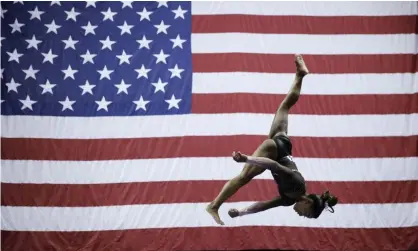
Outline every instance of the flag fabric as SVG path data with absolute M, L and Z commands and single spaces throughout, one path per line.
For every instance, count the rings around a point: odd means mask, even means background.
M 418 248 L 418 64 L 418 2 L 58 2 L 3 2 L 1 6 L 1 156 L 1 225 L 3 250 L 226 250 L 249 249 L 358 250 L 412 250 Z M 267 136 L 275 112 L 291 85 L 295 70 L 294 53 L 302 53 L 311 73 L 304 80 L 301 97 L 291 111 L 289 126 L 295 161 L 306 180 L 309 192 L 319 193 L 327 189 L 340 198 L 334 215 L 325 211 L 316 221 L 300 217 L 289 207 L 271 209 L 261 213 L 230 219 L 226 213 L 229 208 L 242 208 L 256 201 L 271 199 L 279 195 L 270 173 L 265 172 L 249 183 L 221 207 L 220 214 L 226 226 L 217 226 L 205 210 L 205 205 L 215 198 L 227 180 L 238 174 L 243 166 L 232 161 L 231 154 L 235 149 L 250 155 Z

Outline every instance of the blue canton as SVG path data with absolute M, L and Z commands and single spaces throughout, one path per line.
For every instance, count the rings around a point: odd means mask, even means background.
M 2 78 L 1 111 L 2 115 L 82 116 L 124 116 L 186 114 L 191 112 L 192 82 L 191 28 L 191 2 L 23 2 L 1 2 L 1 41 L 1 68 Z

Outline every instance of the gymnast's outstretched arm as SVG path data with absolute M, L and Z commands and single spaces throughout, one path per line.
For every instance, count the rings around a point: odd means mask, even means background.
M 275 173 L 280 174 L 293 175 L 293 173 L 290 169 L 286 167 L 281 165 L 275 161 L 268 158 L 262 157 L 260 157 L 248 156 L 239 152 L 233 152 L 233 159 L 237 162 L 243 162 L 261 167 L 269 170 Z
M 228 213 L 232 219 L 233 218 L 250 214 L 252 214 L 264 211 L 275 207 L 282 206 L 282 201 L 280 197 L 277 197 L 273 199 L 268 201 L 263 201 L 257 202 L 245 208 L 241 209 L 229 209 Z

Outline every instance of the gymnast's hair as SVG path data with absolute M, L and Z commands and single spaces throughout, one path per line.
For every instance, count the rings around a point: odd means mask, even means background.
M 318 196 L 314 194 L 311 194 L 307 196 L 312 199 L 314 201 L 313 208 L 313 218 L 318 218 L 322 213 L 324 209 L 326 209 L 332 213 L 334 213 L 334 209 L 333 208 L 338 202 L 338 198 L 334 196 L 330 195 L 329 191 L 325 191 L 318 199 Z

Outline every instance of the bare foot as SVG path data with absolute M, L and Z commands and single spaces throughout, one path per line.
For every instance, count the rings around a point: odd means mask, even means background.
M 211 204 L 210 204 L 206 207 L 206 211 L 210 214 L 217 224 L 222 225 L 224 225 L 224 223 L 220 218 L 218 213 L 218 209 L 213 208 Z
M 296 54 L 295 57 L 296 70 L 296 74 L 301 77 L 304 77 L 305 75 L 309 74 L 309 71 L 303 59 L 302 55 L 298 54 Z

